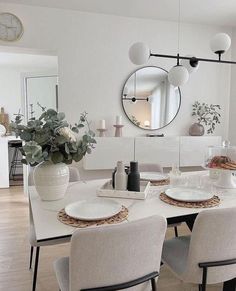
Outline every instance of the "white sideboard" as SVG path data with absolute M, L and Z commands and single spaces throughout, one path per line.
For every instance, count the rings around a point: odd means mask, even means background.
M 180 139 L 180 165 L 181 167 L 190 166 L 199 166 L 204 164 L 205 156 L 206 158 L 207 148 L 209 146 L 214 146 L 221 145 L 223 139 L 219 136 L 209 136 L 211 137 L 205 136 L 200 137 L 192 136 L 181 136 Z
M 135 140 L 135 160 L 141 163 L 158 163 L 164 167 L 168 167 L 174 164 L 179 165 L 179 155 L 180 137 L 136 137 Z
M 84 168 L 87 170 L 106 170 L 114 168 L 118 160 L 124 161 L 127 165 L 130 161 L 134 160 L 134 138 L 130 137 L 121 137 L 123 138 L 115 137 L 96 137 L 97 144 L 96 144 L 94 149 L 91 154 L 86 155 L 83 161 Z
M 114 168 L 118 160 L 121 160 L 128 164 L 132 159 L 142 163 L 158 163 L 165 167 L 171 167 L 174 163 L 183 167 L 188 166 L 202 166 L 208 146 L 221 145 L 221 136 L 203 136 L 199 137 L 187 136 L 171 136 L 169 137 L 96 137 L 97 142 L 96 147 L 91 154 L 84 157 L 84 170 L 106 170 Z

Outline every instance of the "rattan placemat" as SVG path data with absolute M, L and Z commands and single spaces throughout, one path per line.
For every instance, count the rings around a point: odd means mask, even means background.
M 163 179 L 165 180 L 155 181 L 151 181 L 151 184 L 152 186 L 156 186 L 169 185 L 170 181 L 169 179 Z
M 159 197 L 164 202 L 174 206 L 192 208 L 206 208 L 215 207 L 219 205 L 220 203 L 220 199 L 219 197 L 215 195 L 210 199 L 206 201 L 200 202 L 184 202 L 175 200 L 170 198 L 163 192 L 162 192 Z
M 113 224 L 119 223 L 127 219 L 128 215 L 128 209 L 124 206 L 122 206 L 122 210 L 116 215 L 110 218 L 102 220 L 96 221 L 88 221 L 80 220 L 73 218 L 69 216 L 65 213 L 65 209 L 63 209 L 59 211 L 57 216 L 58 220 L 64 224 L 79 228 L 83 228 L 91 226 L 96 226 L 100 225 Z

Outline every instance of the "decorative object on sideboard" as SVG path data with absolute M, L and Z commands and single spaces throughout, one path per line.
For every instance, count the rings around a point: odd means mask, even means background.
M 229 36 L 225 33 L 219 33 L 214 36 L 210 43 L 210 47 L 213 52 L 218 55 L 218 59 L 213 59 L 199 58 L 191 56 L 179 56 L 180 46 L 180 14 L 181 10 L 180 4 L 181 4 L 180 0 L 179 0 L 178 15 L 178 35 L 177 54 L 175 55 L 160 54 L 152 53 L 148 46 L 144 43 L 140 42 L 135 43 L 130 47 L 129 52 L 129 57 L 132 63 L 139 65 L 144 65 L 148 61 L 150 57 L 155 57 L 172 59 L 176 59 L 177 63 L 169 72 L 168 76 L 170 83 L 174 86 L 180 86 L 184 84 L 188 81 L 189 77 L 189 73 L 191 73 L 197 69 L 200 61 L 205 62 L 217 63 L 232 64 L 236 64 L 236 61 L 226 61 L 222 60 L 222 54 L 226 52 L 230 48 L 231 40 Z M 189 64 L 185 67 L 186 62 Z M 185 61 L 180 63 L 180 60 Z
M 9 125 L 9 116 L 6 112 L 5 114 L 4 107 L 1 107 L 0 114 L 0 124 L 4 126 L 6 130 L 6 134 L 10 134 Z
M 220 124 L 220 119 L 221 115 L 219 111 L 221 110 L 221 109 L 220 105 L 216 105 L 212 104 L 208 105 L 207 103 L 201 103 L 197 101 L 192 105 L 192 116 L 196 117 L 197 119 L 197 123 L 192 124 L 189 130 L 189 134 L 193 136 L 199 136 L 204 135 L 205 130 L 203 124 L 208 128 L 207 131 L 208 134 L 213 134 L 216 126 L 218 124 Z
M 146 134 L 147 137 L 164 137 L 164 134 Z
M 0 24 L 1 28 L 0 33 L 0 38 L 1 40 L 10 42 L 19 40 L 22 37 L 24 29 L 23 30 L 23 25 L 19 18 L 15 15 L 10 13 L 0 13 Z
M 1 137 L 5 136 L 7 131 L 5 126 L 2 124 L 0 124 L 0 137 Z
M 42 110 L 41 116 L 37 120 L 35 117 L 31 117 L 26 126 L 22 124 L 22 115 L 17 114 L 14 122 L 10 124 L 17 137 L 19 136 L 25 143 L 22 149 L 23 158 L 22 163 L 33 166 L 36 166 L 34 170 L 34 181 L 37 192 L 42 200 L 56 200 L 61 199 L 64 197 L 69 181 L 69 170 L 67 165 L 72 163 L 73 161 L 78 162 L 87 154 L 90 154 L 96 142 L 94 138 L 95 134 L 90 130 L 89 123 L 87 119 L 87 113 L 85 112 L 81 114 L 78 123 L 72 126 L 65 120 L 65 114 L 62 112 L 58 112 L 53 109 L 47 109 L 38 104 Z M 88 129 L 80 136 L 79 134 L 84 126 Z
M 116 127 L 115 128 L 115 137 L 122 137 L 122 127 L 123 129 L 124 125 L 122 125 L 122 116 L 116 116 L 116 124 L 112 126 Z
M 105 137 L 105 132 L 107 131 L 106 127 L 106 123 L 104 119 L 100 120 L 99 121 L 98 127 L 97 131 L 99 132 L 99 137 Z
M 130 74 L 124 84 L 121 95 L 121 99 L 124 112 L 130 121 L 135 125 L 142 129 L 149 130 L 156 130 L 164 127 L 171 123 L 175 118 L 179 111 L 181 103 L 181 93 L 179 88 L 175 88 L 168 82 L 168 72 L 163 68 L 152 66 L 147 66 L 136 70 Z M 171 107 L 167 105 L 171 103 Z

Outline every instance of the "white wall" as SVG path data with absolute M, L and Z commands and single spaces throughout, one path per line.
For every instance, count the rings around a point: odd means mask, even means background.
M 137 68 L 128 60 L 128 50 L 131 44 L 137 41 L 144 41 L 149 45 L 153 52 L 168 54 L 176 53 L 177 41 L 177 24 L 173 22 L 158 21 L 141 19 L 120 17 L 108 15 L 83 13 L 75 11 L 5 4 L 1 3 L 0 10 L 15 13 L 23 21 L 25 33 L 20 41 L 8 45 L 55 52 L 59 58 L 59 108 L 65 112 L 70 122 L 77 122 L 80 111 L 87 110 L 95 125 L 99 119 L 106 119 L 109 127 L 108 135 L 114 134 L 114 128 L 112 128 L 116 115 L 123 115 L 125 124 L 124 135 L 142 135 L 147 132 L 137 128 L 130 123 L 123 114 L 120 97 L 123 84 L 130 73 Z M 191 104 L 196 100 L 220 104 L 222 108 L 222 124 L 216 129 L 216 134 L 226 137 L 228 133 L 229 100 L 230 92 L 230 66 L 206 63 L 201 63 L 198 72 L 192 75 L 189 81 L 182 90 L 182 103 L 180 111 L 176 119 L 167 127 L 158 131 L 167 135 L 183 135 L 188 133 L 188 129 L 193 121 L 191 117 Z M 181 26 L 180 53 L 184 55 L 192 53 L 200 57 L 214 57 L 209 48 L 209 41 L 218 31 L 223 31 L 231 35 L 231 29 L 204 25 L 185 24 Z M 174 65 L 174 61 L 161 59 L 151 59 L 147 64 L 161 66 L 168 70 Z M 230 50 L 225 58 L 230 59 L 231 55 Z M 0 45 L 6 45 L 3 41 Z
M 236 145 L 236 80 L 236 65 L 233 65 L 231 71 L 231 88 L 230 103 L 229 122 L 229 139 L 232 145 Z M 235 62 L 236 60 L 236 30 L 235 28 L 233 32 L 232 51 L 232 58 Z
M 18 112 L 20 108 L 21 110 L 21 87 L 20 72 L 18 69 L 12 68 L 0 68 L 0 107 L 4 107 L 5 111 L 5 112 L 9 114 L 9 120 L 15 119 L 14 118 L 13 114 Z

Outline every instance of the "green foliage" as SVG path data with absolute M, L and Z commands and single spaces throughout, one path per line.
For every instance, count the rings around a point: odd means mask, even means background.
M 96 143 L 94 132 L 90 130 L 89 123 L 87 119 L 87 113 L 85 112 L 81 114 L 78 122 L 71 127 L 65 119 L 65 114 L 62 112 L 58 112 L 53 109 L 47 109 L 38 104 L 42 110 L 41 116 L 37 119 L 33 116 L 33 108 L 31 108 L 31 117 L 26 126 L 22 124 L 22 116 L 20 113 L 16 114 L 15 120 L 11 124 L 11 129 L 15 132 L 16 136 L 21 138 L 24 142 L 22 150 L 23 156 L 22 163 L 34 166 L 43 161 L 52 161 L 54 164 L 62 162 L 66 164 L 70 164 L 74 161 L 78 162 L 82 159 L 84 155 L 91 153 Z M 82 129 L 84 130 L 83 134 L 79 135 Z
M 220 119 L 221 115 L 219 112 L 221 109 L 220 105 L 216 105 L 212 104 L 208 105 L 207 103 L 201 103 L 197 101 L 192 105 L 193 110 L 191 115 L 197 117 L 198 123 L 203 124 L 207 127 L 208 127 L 207 132 L 208 134 L 212 134 L 214 132 L 216 125 L 216 124 L 220 124 Z

